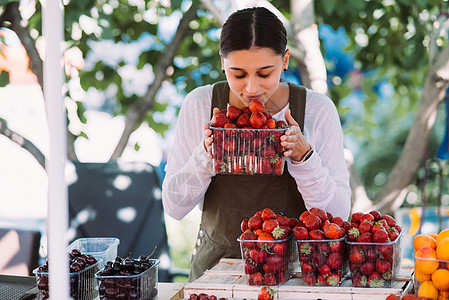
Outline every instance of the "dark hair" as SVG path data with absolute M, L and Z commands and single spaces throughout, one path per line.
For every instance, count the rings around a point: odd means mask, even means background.
M 229 52 L 240 50 L 247 50 L 254 46 L 270 48 L 277 54 L 284 55 L 287 43 L 287 35 L 286 30 L 282 23 L 275 14 L 263 7 L 255 7 L 239 10 L 230 15 L 222 28 L 220 39 L 220 49 L 221 55 L 225 57 Z

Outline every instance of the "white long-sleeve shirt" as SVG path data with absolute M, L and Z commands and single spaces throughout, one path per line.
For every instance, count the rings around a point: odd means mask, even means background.
M 304 129 L 304 134 L 307 141 L 315 151 L 305 163 L 293 163 L 287 156 L 287 167 L 290 174 L 295 179 L 300 193 L 301 193 L 307 209 L 314 207 L 323 209 L 346 220 L 350 212 L 350 198 L 349 173 L 346 167 L 344 156 L 343 135 L 339 118 L 336 108 L 332 101 L 326 96 L 307 89 L 307 96 Z M 162 196 L 165 213 L 178 220 L 182 219 L 197 205 L 202 208 L 204 196 L 215 173 L 212 161 L 204 149 L 204 125 L 210 121 L 212 91 L 214 86 L 206 85 L 195 89 L 187 95 L 179 113 L 173 145 L 169 153 L 165 169 L 166 173 L 162 188 Z M 285 120 L 284 114 L 289 105 L 272 117 L 279 120 Z

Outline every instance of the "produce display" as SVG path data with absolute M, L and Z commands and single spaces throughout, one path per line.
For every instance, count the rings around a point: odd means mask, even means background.
M 402 229 L 396 222 L 394 218 L 388 215 L 383 216 L 379 211 L 372 211 L 369 213 L 356 212 L 351 215 L 351 223 L 347 235 L 347 241 L 349 256 L 349 269 L 351 274 L 353 286 L 377 288 L 382 287 L 391 287 L 395 280 L 401 264 L 401 252 L 400 241 Z
M 344 240 L 349 223 L 344 221 L 339 217 L 333 217 L 330 213 L 318 208 L 313 208 L 302 213 L 299 218 L 299 223 L 293 228 L 293 232 L 296 239 L 299 253 L 299 259 L 304 282 L 309 285 L 314 286 L 339 286 L 347 273 L 347 255 L 346 246 Z
M 273 119 L 272 115 L 264 111 L 264 105 L 257 100 L 252 100 L 250 106 L 242 109 L 231 105 L 226 109 L 221 110 L 215 118 L 215 122 L 210 125 L 213 137 L 212 153 L 213 153 L 214 166 L 216 173 L 225 174 L 247 174 L 282 175 L 284 168 L 284 158 L 283 153 L 284 149 L 281 145 L 280 137 L 284 134 L 288 127 L 285 121 Z
M 241 251 L 244 262 L 244 272 L 247 277 L 247 283 L 250 285 L 275 285 L 286 282 L 291 276 L 293 272 L 294 263 L 297 262 L 297 257 L 292 232 L 292 228 L 298 224 L 298 220 L 277 214 L 269 208 L 256 212 L 251 218 L 241 221 L 241 227 L 242 233 L 238 240 L 240 243 Z
M 76 300 L 81 299 L 92 300 L 98 297 L 98 286 L 96 281 L 94 275 L 98 270 L 98 261 L 92 256 L 81 253 L 78 249 L 73 249 L 68 253 L 70 273 L 69 272 L 70 282 L 70 296 Z M 44 265 L 40 266 L 32 272 L 36 275 L 37 285 L 40 300 L 50 299 L 49 287 L 48 259 Z
M 209 295 L 205 293 L 196 294 L 194 292 L 192 295 L 191 293 L 188 299 L 191 300 L 227 300 L 227 299 L 223 297 L 221 298 L 217 298 L 217 296 L 213 295 Z
M 99 291 L 100 299 L 108 300 L 111 299 L 138 299 L 142 300 L 153 299 L 157 299 L 158 289 L 158 268 L 159 260 L 141 256 L 137 259 L 130 257 L 122 258 L 117 256 L 114 261 L 107 261 L 104 268 L 95 275 L 99 282 Z
M 414 237 L 413 242 L 413 246 L 415 251 L 414 256 L 414 282 L 416 294 L 420 297 L 423 297 L 436 300 L 449 299 L 449 229 L 446 229 L 437 234 L 419 234 Z

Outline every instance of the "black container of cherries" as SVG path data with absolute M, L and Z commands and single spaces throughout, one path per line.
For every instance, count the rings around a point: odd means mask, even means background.
M 158 289 L 158 268 L 159 260 L 155 259 L 150 259 L 149 257 L 141 256 L 137 259 L 129 257 L 123 258 L 117 256 L 114 261 L 107 261 L 104 268 L 95 274 L 95 278 L 99 281 L 99 294 L 101 300 L 118 299 L 129 299 L 144 300 L 157 299 Z
M 68 254 L 70 271 L 69 275 L 70 285 L 70 296 L 76 300 L 93 300 L 98 298 L 98 285 L 95 277 L 95 273 L 98 272 L 98 261 L 92 256 L 81 253 L 78 249 L 73 249 Z M 48 259 L 44 264 L 35 269 L 33 272 L 36 276 L 37 286 L 39 293 L 39 300 L 45 300 L 50 299 L 49 286 Z

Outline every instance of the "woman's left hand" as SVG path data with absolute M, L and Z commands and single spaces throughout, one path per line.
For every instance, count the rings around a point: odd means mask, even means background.
M 285 135 L 281 136 L 281 145 L 287 150 L 284 152 L 284 156 L 289 157 L 295 161 L 301 161 L 306 154 L 310 151 L 311 147 L 307 142 L 303 134 L 302 133 L 298 124 L 291 115 L 291 110 L 287 109 L 285 113 L 285 117 L 286 121 L 290 127 L 285 133 Z

